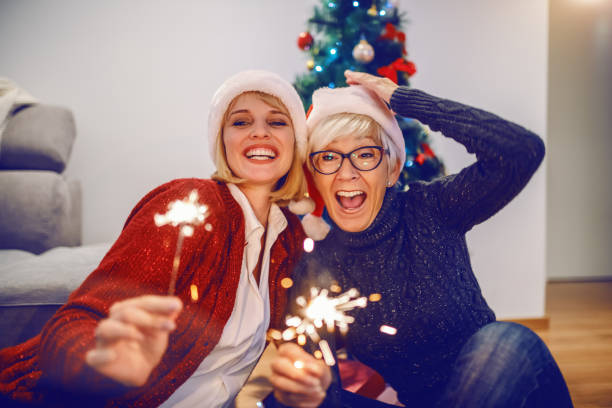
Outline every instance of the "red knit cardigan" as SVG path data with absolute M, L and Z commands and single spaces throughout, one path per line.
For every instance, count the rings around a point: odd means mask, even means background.
M 98 266 L 50 320 L 39 335 L 24 343 L 0 351 L 0 393 L 16 400 L 66 406 L 80 394 L 90 405 L 115 406 L 146 407 L 156 406 L 163 402 L 191 375 L 219 341 L 225 324 L 232 312 L 240 274 L 245 244 L 243 212 L 225 184 L 203 179 L 180 179 L 160 186 L 144 197 L 130 214 L 120 236 Z M 194 188 L 198 191 L 201 202 L 209 206 L 208 222 L 214 227 L 209 233 L 204 227 L 196 227 L 193 236 L 184 240 L 176 289 L 176 294 L 185 305 L 177 320 L 177 329 L 171 333 L 167 351 L 143 387 L 127 388 L 101 375 L 85 364 L 85 353 L 94 347 L 94 329 L 113 303 L 128 298 L 145 294 L 167 294 L 178 229 L 171 226 L 157 227 L 153 221 L 155 213 L 166 213 L 169 202 L 186 197 Z M 286 293 L 279 282 L 290 274 L 301 253 L 304 234 L 297 216 L 283 209 L 289 225 L 280 235 L 272 247 L 269 274 L 271 326 L 279 327 L 286 301 Z M 190 284 L 196 284 L 200 291 L 200 300 L 192 303 L 190 296 Z

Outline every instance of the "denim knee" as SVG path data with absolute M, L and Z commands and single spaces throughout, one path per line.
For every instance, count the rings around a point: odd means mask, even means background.
M 519 324 L 508 322 L 493 322 L 483 327 L 473 334 L 462 348 L 458 356 L 445 394 L 439 406 L 476 407 L 520 407 L 530 405 L 528 399 L 533 395 L 538 395 L 544 392 L 546 401 L 552 388 L 566 390 L 565 384 L 553 358 L 545 344 L 538 335 L 526 327 Z M 558 406 L 568 406 L 566 403 Z
M 553 360 L 548 348 L 539 336 L 527 327 L 513 322 L 493 322 L 481 328 L 470 338 L 462 350 L 462 354 L 468 352 L 472 358 L 486 365 L 489 376 L 497 374 L 506 376 L 512 372 L 517 375 L 521 372 L 528 372 L 535 375 Z
M 525 347 L 534 347 L 548 351 L 546 346 L 539 336 L 530 329 L 520 324 L 512 322 L 503 322 L 497 321 L 484 326 L 479 330 L 469 339 L 468 343 L 500 345 L 506 348 L 513 349 L 521 354 L 525 351 Z

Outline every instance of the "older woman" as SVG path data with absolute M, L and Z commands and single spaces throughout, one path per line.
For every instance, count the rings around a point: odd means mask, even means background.
M 485 301 L 471 268 L 465 235 L 473 226 L 490 218 L 522 190 L 544 157 L 544 144 L 535 134 L 490 113 L 394 84 L 389 80 L 347 71 L 348 88 L 317 90 L 313 96 L 313 106 L 309 118 L 308 167 L 333 223 L 330 233 L 300 263 L 295 274 L 294 296 L 310 286 L 327 286 L 334 282 L 345 288 L 357 288 L 362 294 L 381 293 L 382 299 L 354 312 L 355 320 L 344 340 L 349 353 L 378 371 L 397 392 L 400 401 L 408 407 L 568 407 L 572 405 L 564 380 L 553 358 L 540 338 L 524 326 L 496 321 L 494 314 Z M 394 188 L 405 159 L 403 136 L 385 101 L 398 114 L 414 118 L 462 144 L 477 157 L 477 162 L 458 173 L 428 183 L 414 182 L 405 193 Z M 330 385 L 330 370 L 321 370 L 312 357 L 293 343 L 280 347 L 280 356 L 272 365 L 276 400 L 290 406 L 311 407 L 331 403 L 349 407 L 376 406 L 380 403 L 340 391 L 336 384 Z M 397 334 L 392 336 L 379 332 L 382 323 L 396 328 Z M 292 364 L 296 359 L 305 362 L 303 369 Z M 270 398 L 266 407 L 274 405 Z
M 301 252 L 304 233 L 296 216 L 278 207 L 303 196 L 305 188 L 301 166 L 306 140 L 305 114 L 299 96 L 290 84 L 277 75 L 263 71 L 244 71 L 230 78 L 220 87 L 213 98 L 208 121 L 210 154 L 218 169 L 212 180 L 186 179 L 172 181 L 153 190 L 138 203 L 128 218 L 120 236 L 100 264 L 47 324 L 40 335 L 23 344 L 0 351 L 0 393 L 6 400 L 2 403 L 36 403 L 46 406 L 219 407 L 228 405 L 243 385 L 264 348 L 268 325 L 278 325 L 285 306 L 286 293 L 279 281 L 288 276 Z M 196 227 L 192 236 L 184 240 L 175 296 L 167 296 L 178 229 L 169 226 L 156 227 L 153 216 L 167 211 L 169 203 L 186 197 L 196 190 L 200 202 L 208 206 L 207 222 L 212 228 Z

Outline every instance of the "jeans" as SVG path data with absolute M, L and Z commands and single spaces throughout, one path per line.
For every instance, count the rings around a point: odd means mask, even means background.
M 573 406 L 565 381 L 557 365 L 544 342 L 531 330 L 519 324 L 507 322 L 494 322 L 484 326 L 471 336 L 461 350 L 451 370 L 449 381 L 440 393 L 440 397 L 433 406 L 438 408 L 569 408 Z M 393 406 L 369 399 L 340 389 L 335 403 L 324 404 L 325 407 L 360 408 L 381 408 Z M 425 408 L 422 404 L 405 401 L 407 408 Z M 280 406 L 266 403 L 265 408 Z
M 564 408 L 573 406 L 565 381 L 555 361 L 543 341 L 529 329 L 519 324 L 507 322 L 493 322 L 483 327 L 470 337 L 459 353 L 446 388 L 437 404 L 437 407 L 549 407 Z

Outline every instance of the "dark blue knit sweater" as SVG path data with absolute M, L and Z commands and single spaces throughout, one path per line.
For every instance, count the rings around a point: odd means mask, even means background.
M 379 372 L 398 393 L 399 400 L 408 406 L 432 406 L 447 381 L 450 369 L 460 349 L 469 337 L 482 326 L 495 320 L 495 315 L 484 299 L 471 267 L 465 235 L 473 226 L 491 217 L 521 191 L 538 167 L 544 156 L 544 145 L 539 137 L 519 126 L 504 120 L 490 113 L 429 95 L 421 91 L 400 87 L 392 94 L 391 107 L 398 114 L 416 119 L 464 145 L 470 153 L 476 153 L 477 162 L 456 174 L 440 178 L 430 183 L 414 182 L 406 193 L 388 188 L 381 210 L 372 224 L 366 231 L 354 233 L 346 232 L 334 225 L 327 237 L 316 245 L 315 251 L 304 256 L 295 273 L 293 296 L 311 286 L 324 286 L 335 280 L 342 288 L 356 287 L 362 294 L 380 293 L 383 300 L 351 313 L 356 317 L 345 339 L 345 345 L 350 353 Z M 378 330 L 383 323 L 397 328 L 397 334 L 391 337 Z

